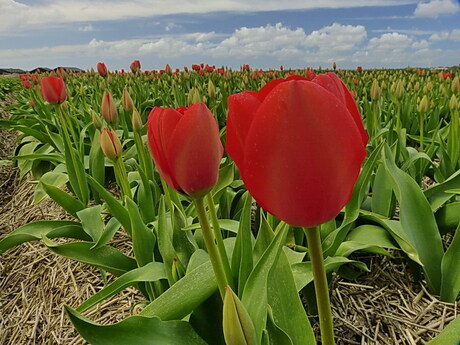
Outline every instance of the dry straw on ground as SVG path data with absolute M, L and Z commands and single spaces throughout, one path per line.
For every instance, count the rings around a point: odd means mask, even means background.
M 73 328 L 63 309 L 64 305 L 76 306 L 102 288 L 104 284 L 98 269 L 60 257 L 48 251 L 42 243 L 38 241 L 21 245 L 0 256 L 0 345 L 52 345 L 56 344 L 75 345 L 87 344 Z M 459 306 L 440 302 L 426 291 L 424 287 L 416 284 L 408 273 L 407 260 L 396 255 L 395 259 L 385 257 L 360 255 L 359 259 L 367 263 L 372 272 L 359 278 L 357 282 L 348 282 L 334 276 L 331 292 L 337 345 L 398 345 L 424 344 L 442 330 L 459 312 Z M 65 219 L 69 217 L 50 199 L 38 205 L 33 204 L 33 186 L 28 179 L 19 179 L 17 169 L 11 166 L 0 165 L 0 238 L 16 228 L 31 221 L 43 219 Z M 88 317 L 104 324 L 114 323 L 131 315 L 134 305 L 143 298 L 135 289 L 130 288 L 90 311 Z M 0 129 L 0 160 L 10 159 L 16 145 L 14 134 Z M 130 240 L 120 234 L 112 244 L 126 252 L 130 251 Z M 6 113 L 0 111 L 0 117 L 6 117 Z

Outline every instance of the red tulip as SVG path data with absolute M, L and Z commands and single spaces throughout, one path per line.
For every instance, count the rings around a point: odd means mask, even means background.
M 197 103 L 187 107 L 182 107 L 178 109 L 154 107 L 148 118 L 148 140 L 151 153 L 160 174 L 169 186 L 180 192 L 184 192 L 193 197 L 200 197 L 204 195 L 217 183 L 219 166 L 223 153 L 223 148 L 220 141 L 218 127 L 213 116 L 208 108 L 202 103 Z
M 35 107 L 35 103 L 34 100 L 30 100 L 29 103 L 31 107 Z
M 140 61 L 139 60 L 135 60 L 130 64 L 130 68 L 133 73 L 135 73 L 141 69 Z
M 28 80 L 23 80 L 22 82 L 22 86 L 25 88 L 31 88 L 31 82 Z
M 227 140 L 226 149 L 238 167 L 242 178 L 251 194 L 264 209 L 291 225 L 309 227 L 321 224 L 335 217 L 349 200 L 366 154 L 365 147 L 367 140 L 361 120 L 356 118 L 355 110 L 349 100 L 356 106 L 348 90 L 339 79 L 327 74 L 323 77 L 310 81 L 301 77 L 274 80 L 266 85 L 258 92 L 244 92 L 230 96 L 228 100 L 229 111 L 227 125 Z
M 97 63 L 97 70 L 100 76 L 105 77 L 108 73 L 107 67 L 106 67 L 105 63 L 101 62 Z
M 363 71 L 363 67 L 361 66 L 357 66 L 356 70 L 358 71 L 356 72 L 362 72 Z
M 53 104 L 57 104 L 61 103 L 65 100 L 67 95 L 65 85 L 63 79 L 60 77 L 50 76 L 48 77 L 43 77 L 40 82 L 40 86 L 42 95 L 44 99 L 48 102 Z

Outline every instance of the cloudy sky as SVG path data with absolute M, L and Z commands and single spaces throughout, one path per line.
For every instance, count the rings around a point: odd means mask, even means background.
M 294 68 L 313 67 L 330 67 L 335 60 L 340 68 L 355 68 L 358 64 L 368 68 L 418 66 L 422 67 L 449 66 L 460 64 L 460 0 L 284 0 L 135 0 L 130 2 L 117 0 L 0 0 L 0 67 L 13 67 L 28 69 L 38 67 L 75 66 L 85 69 L 93 67 L 100 61 L 105 62 L 109 69 L 127 69 L 131 60 L 140 59 L 143 69 L 159 69 L 168 63 L 174 68 L 202 62 L 236 68 L 244 63 L 261 68 L 277 68 L 281 65 Z

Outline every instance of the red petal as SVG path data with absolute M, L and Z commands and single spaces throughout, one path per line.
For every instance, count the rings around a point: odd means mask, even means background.
M 254 114 L 261 103 L 257 97 L 255 92 L 246 91 L 244 92 L 232 95 L 228 99 L 228 112 L 227 123 L 226 150 L 241 170 L 244 160 L 244 153 L 243 149 L 247 135 L 253 119 Z
M 175 128 L 168 144 L 167 155 L 170 166 L 175 178 L 183 191 L 190 195 L 196 194 L 200 192 L 206 192 L 210 189 L 217 183 L 218 177 L 219 167 L 223 152 L 223 148 L 220 139 L 218 126 L 210 110 L 202 102 L 189 106 Z
M 368 140 L 368 136 L 365 131 L 360 113 L 358 108 L 353 98 L 345 84 L 342 81 L 335 73 L 330 72 L 318 75 L 312 81 L 328 90 L 334 94 L 348 109 L 359 130 L 364 146 L 367 145 Z
M 349 200 L 366 153 L 357 128 L 346 107 L 326 89 L 314 83 L 302 81 L 288 81 L 277 86 L 266 98 L 257 111 L 247 137 L 245 148 L 244 167 L 242 177 L 249 191 L 263 208 L 291 225 L 302 226 L 311 226 L 321 224 L 335 217 Z
M 175 128 L 182 116 L 180 113 L 170 108 L 164 108 L 154 107 L 150 113 L 148 119 L 148 140 L 151 153 L 161 177 L 165 180 L 168 185 L 176 190 L 181 190 L 173 175 L 168 161 L 167 152 L 167 148 L 173 132 Z

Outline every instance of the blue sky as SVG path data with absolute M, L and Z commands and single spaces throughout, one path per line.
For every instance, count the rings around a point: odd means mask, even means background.
M 140 59 L 143 69 L 160 69 L 168 62 L 174 69 L 200 62 L 237 68 L 244 63 L 260 68 L 277 68 L 281 65 L 294 68 L 315 67 L 330 67 L 335 60 L 340 68 L 354 68 L 358 65 L 368 68 L 379 67 L 393 68 L 411 66 L 429 67 L 458 65 L 460 61 L 460 2 L 451 0 L 324 0 L 320 1 L 306 0 L 223 0 L 137 0 L 129 2 L 117 0 L 0 0 L 0 67 L 34 68 L 38 66 L 76 66 L 87 70 L 103 60 L 111 70 L 124 68 L 128 70 L 131 60 Z

